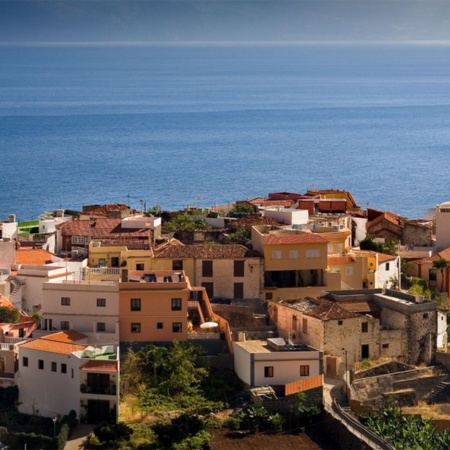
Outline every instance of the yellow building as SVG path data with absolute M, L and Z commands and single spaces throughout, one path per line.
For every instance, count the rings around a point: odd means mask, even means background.
M 253 226 L 252 231 L 252 247 L 264 256 L 264 299 L 269 300 L 279 298 L 283 299 L 296 298 L 300 296 L 310 296 L 317 295 L 326 289 L 340 289 L 340 274 L 327 272 L 327 256 L 328 240 L 318 234 L 298 232 L 294 230 L 271 231 L 265 226 Z

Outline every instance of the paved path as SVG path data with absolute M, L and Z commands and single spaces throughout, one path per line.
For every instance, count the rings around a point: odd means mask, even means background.
M 75 430 L 71 433 L 65 445 L 64 450 L 77 450 L 84 449 L 87 437 L 94 427 L 94 425 L 88 424 L 79 424 Z

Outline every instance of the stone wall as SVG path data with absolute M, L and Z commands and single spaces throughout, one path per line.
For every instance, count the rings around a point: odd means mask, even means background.
M 403 230 L 402 237 L 402 243 L 405 245 L 411 245 L 419 247 L 428 247 L 432 245 L 432 229 L 428 227 L 409 223 L 405 223 Z

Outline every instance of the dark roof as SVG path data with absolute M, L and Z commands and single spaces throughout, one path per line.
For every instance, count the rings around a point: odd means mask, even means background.
M 258 252 L 251 250 L 244 246 L 236 244 L 199 244 L 195 245 L 172 245 L 164 248 L 160 251 L 156 250 L 154 255 L 158 258 L 181 259 L 186 258 L 209 259 L 229 259 L 249 257 L 258 257 L 262 256 Z
M 280 304 L 299 311 L 306 315 L 317 318 L 323 321 L 347 319 L 359 317 L 361 316 L 342 307 L 337 303 L 322 299 L 316 299 L 308 298 L 300 300 L 289 300 L 278 303 Z
M 121 228 L 122 219 L 118 218 L 95 218 L 97 219 L 74 220 L 61 224 L 60 229 L 62 233 L 62 236 L 88 236 L 92 239 L 112 239 L 135 238 L 149 238 L 150 234 L 150 230 L 143 228 L 136 229 L 130 228 Z

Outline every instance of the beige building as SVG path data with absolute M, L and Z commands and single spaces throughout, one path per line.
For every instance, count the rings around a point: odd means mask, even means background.
M 290 345 L 282 338 L 270 338 L 265 341 L 257 340 L 233 342 L 234 354 L 234 365 L 236 373 L 241 380 L 247 385 L 251 387 L 255 387 L 271 385 L 284 385 L 309 378 L 318 376 L 323 374 L 323 353 L 317 350 L 303 345 Z
M 43 334 L 56 331 L 76 330 L 87 336 L 90 343 L 119 343 L 119 296 L 118 283 L 111 282 L 79 281 L 62 280 L 58 282 L 48 282 L 43 284 L 42 291 L 43 295 L 40 312 L 42 313 L 41 328 Z
M 253 226 L 252 231 L 252 242 L 253 248 L 264 256 L 264 300 L 298 298 L 306 295 L 311 296 L 317 295 L 326 290 L 340 288 L 340 274 L 327 271 L 327 258 L 328 240 L 318 234 L 299 232 L 292 230 L 271 230 L 265 226 Z
M 372 251 L 358 250 L 353 250 L 343 256 L 328 256 L 328 266 L 331 271 L 340 273 L 341 277 L 342 289 L 364 289 L 389 288 L 398 287 L 398 283 L 400 278 L 400 257 L 385 254 Z

